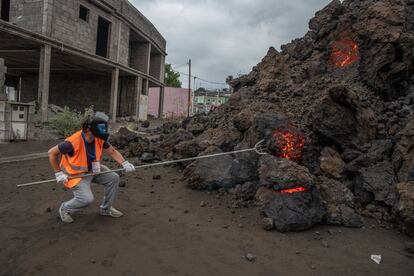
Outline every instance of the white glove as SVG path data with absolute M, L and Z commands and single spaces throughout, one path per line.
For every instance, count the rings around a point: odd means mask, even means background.
M 62 184 L 63 184 L 67 182 L 68 182 L 68 175 L 66 174 L 62 171 L 55 173 L 55 175 L 57 183 Z
M 132 164 L 128 161 L 124 161 L 122 164 L 123 167 L 127 173 L 130 172 L 134 172 L 136 170 L 134 165 Z

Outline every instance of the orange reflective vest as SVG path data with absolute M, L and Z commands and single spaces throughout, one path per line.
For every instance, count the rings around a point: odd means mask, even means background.
M 66 141 L 70 142 L 74 149 L 74 153 L 72 157 L 67 154 L 63 155 L 61 159 L 60 166 L 63 172 L 64 172 L 70 176 L 76 175 L 88 172 L 88 166 L 87 153 L 85 143 L 82 136 L 82 131 L 79 131 L 74 134 L 66 139 Z M 100 161 L 102 155 L 104 140 L 95 137 L 95 145 L 96 161 Z M 81 180 L 80 178 L 76 179 L 72 179 L 65 183 L 65 187 L 71 188 L 75 187 Z

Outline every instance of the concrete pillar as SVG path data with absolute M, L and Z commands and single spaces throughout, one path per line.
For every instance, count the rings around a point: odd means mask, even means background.
M 139 110 L 140 98 L 142 91 L 142 83 L 143 79 L 140 77 L 135 77 L 134 83 L 135 89 L 135 101 L 134 99 L 135 105 L 135 119 L 138 120 L 139 118 Z
M 51 53 L 51 45 L 42 45 L 40 53 L 40 60 L 38 90 L 38 102 L 40 107 L 41 121 L 46 123 L 48 120 L 48 114 L 49 92 L 50 73 Z
M 119 68 L 114 68 L 112 71 L 111 90 L 110 109 L 110 113 L 112 117 L 112 121 L 115 122 L 116 122 L 117 112 L 118 101 L 119 81 Z
M 164 95 L 165 89 L 164 87 L 160 87 L 159 105 L 158 112 L 158 118 L 163 118 L 163 114 L 164 100 Z
M 5 75 L 7 71 L 7 69 L 4 65 L 4 59 L 0 58 L 0 101 L 3 100 L 7 100 L 7 95 L 5 93 L 5 86 L 4 88 L 5 80 Z
M 122 24 L 123 24 L 120 20 L 118 23 L 118 37 L 117 52 L 117 56 L 116 60 L 118 64 L 119 63 L 121 50 L 121 42 L 122 28 Z
M 160 64 L 161 62 L 160 69 L 160 79 L 159 79 L 161 83 L 164 83 L 165 81 L 165 56 L 163 55 L 162 54 L 161 59 Z
M 143 84 L 141 94 L 143 95 L 147 95 L 148 97 L 149 93 L 149 80 L 147 79 L 143 79 Z
M 147 55 L 146 62 L 146 69 L 145 73 L 148 74 L 150 73 L 151 57 L 151 43 L 148 43 L 146 51 Z

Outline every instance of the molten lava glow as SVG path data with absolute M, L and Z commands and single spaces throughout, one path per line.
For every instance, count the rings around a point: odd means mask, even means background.
M 285 189 L 278 191 L 281 193 L 290 194 L 302 192 L 306 192 L 307 191 L 306 188 L 302 187 L 296 187 L 298 188 Z
M 345 38 L 339 40 L 334 43 L 332 47 L 331 58 L 331 62 L 336 66 L 341 68 L 344 67 L 351 65 L 357 61 L 359 60 L 359 45 L 353 40 L 349 38 Z
M 291 160 L 299 160 L 302 158 L 302 154 L 303 148 L 305 144 L 305 139 L 302 135 L 293 133 L 292 131 L 286 130 L 282 130 L 278 129 L 280 130 L 275 131 L 273 135 L 277 143 L 279 151 L 278 153 L 278 157 Z

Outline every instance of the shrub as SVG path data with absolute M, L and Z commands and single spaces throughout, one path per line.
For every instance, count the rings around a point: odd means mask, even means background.
M 59 134 L 65 136 L 63 137 L 68 137 L 77 131 L 81 128 L 82 121 L 88 116 L 94 114 L 93 107 L 86 108 L 84 113 L 75 111 L 71 111 L 68 107 L 65 107 L 63 112 L 57 113 L 54 117 L 50 119 L 49 123 L 51 127 L 57 130 Z

